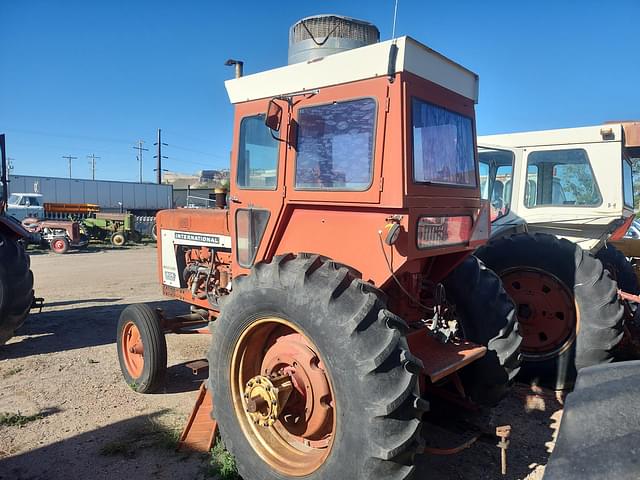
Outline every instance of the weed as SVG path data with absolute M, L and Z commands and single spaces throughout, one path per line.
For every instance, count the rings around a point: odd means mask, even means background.
M 20 413 L 9 413 L 5 412 L 0 414 L 0 426 L 16 426 L 21 427 L 29 423 L 43 418 L 43 414 L 36 414 L 28 416 L 21 415 Z
M 99 451 L 101 455 L 106 456 L 114 456 L 121 455 L 125 457 L 131 457 L 134 455 L 134 451 L 130 442 L 124 441 L 114 441 L 104 445 Z
M 21 372 L 23 369 L 23 367 L 16 367 L 9 369 L 9 370 L 2 374 L 2 378 L 5 379 L 6 379 Z
M 217 475 L 220 480 L 237 480 L 240 478 L 238 474 L 235 459 L 226 449 L 222 441 L 219 437 L 211 451 L 211 456 L 207 473 L 209 476 Z

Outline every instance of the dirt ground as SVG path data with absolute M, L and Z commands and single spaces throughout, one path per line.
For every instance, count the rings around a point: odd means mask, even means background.
M 174 453 L 176 438 L 192 407 L 200 383 L 206 374 L 195 377 L 183 363 L 205 357 L 210 338 L 197 335 L 167 337 L 169 360 L 167 386 L 162 394 L 140 395 L 127 386 L 120 373 L 115 344 L 116 323 L 121 310 L 130 303 L 151 302 L 172 312 L 184 310 L 182 303 L 164 300 L 156 280 L 156 251 L 154 247 L 133 247 L 121 250 L 97 249 L 63 255 L 34 251 L 31 256 L 37 295 L 45 298 L 45 309 L 32 313 L 25 324 L 5 346 L 0 346 L 0 413 L 19 413 L 25 416 L 37 415 L 33 420 L 21 425 L 0 425 L 0 480 L 55 479 L 212 478 L 204 455 Z M 529 387 L 519 386 L 490 415 L 491 425 L 511 424 L 512 433 L 508 456 L 509 469 L 506 477 L 500 476 L 500 451 L 494 444 L 478 443 L 456 456 L 423 455 L 418 460 L 418 478 L 441 479 L 541 479 L 561 414 L 561 407 L 551 394 L 531 395 Z

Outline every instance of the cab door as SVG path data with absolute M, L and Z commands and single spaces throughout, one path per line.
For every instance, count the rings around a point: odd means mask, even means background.
M 229 199 L 230 223 L 232 237 L 234 269 L 247 270 L 257 262 L 265 258 L 268 244 L 272 236 L 282 210 L 284 198 L 284 184 L 287 149 L 284 143 L 277 140 L 265 123 L 265 118 L 269 102 L 268 99 L 236 105 L 230 177 L 230 195 Z

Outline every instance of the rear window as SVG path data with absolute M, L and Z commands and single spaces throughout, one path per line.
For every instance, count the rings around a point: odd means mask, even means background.
M 372 180 L 376 115 L 376 101 L 370 97 L 356 100 L 340 102 L 300 109 L 298 117 L 298 135 L 295 180 L 296 189 L 305 190 L 340 190 L 363 191 L 370 187 Z
M 476 187 L 476 179 L 472 119 L 418 99 L 412 98 L 413 165 L 413 172 L 414 181 L 420 183 L 433 183 Z

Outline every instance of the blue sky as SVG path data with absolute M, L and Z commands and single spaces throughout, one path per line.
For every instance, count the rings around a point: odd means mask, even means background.
M 0 0 L 0 131 L 7 134 L 8 155 L 15 160 L 13 173 L 64 176 L 69 173 L 63 155 L 74 155 L 73 177 L 90 178 L 88 154 L 98 155 L 96 178 L 137 181 L 138 171 L 134 142 L 142 138 L 152 150 L 157 128 L 163 128 L 167 169 L 185 172 L 228 167 L 233 112 L 222 83 L 234 73 L 222 64 L 229 57 L 244 59 L 246 74 L 286 64 L 288 27 L 302 17 L 319 13 L 338 13 L 370 21 L 380 28 L 382 40 L 391 37 L 393 0 L 345 1 L 266 1 L 145 0 Z M 542 0 L 533 2 L 400 0 L 396 33 L 411 36 L 480 74 L 480 102 L 477 108 L 478 132 L 483 134 L 587 125 L 613 119 L 640 119 L 640 104 L 637 20 L 640 16 L 640 1 Z M 145 152 L 145 181 L 154 179 L 152 152 Z

